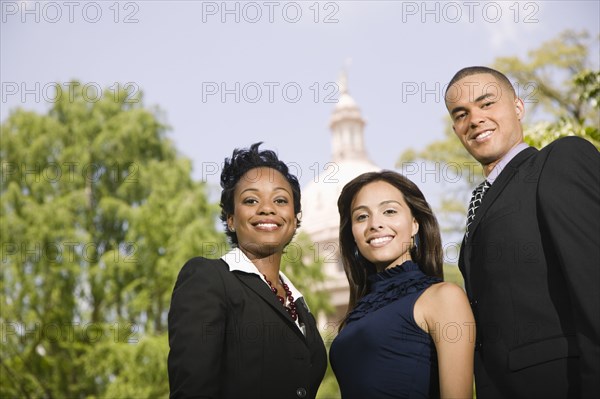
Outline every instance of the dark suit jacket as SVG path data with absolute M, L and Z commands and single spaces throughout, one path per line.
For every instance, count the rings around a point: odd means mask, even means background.
M 600 397 L 600 153 L 588 142 L 580 138 L 568 137 L 556 141 L 540 151 L 529 147 L 511 160 L 485 195 L 471 227 L 468 239 L 463 241 L 459 262 L 477 324 L 477 339 L 475 357 L 475 378 L 478 399 L 494 397 L 515 398 L 535 398 Z
M 265 283 L 257 275 L 229 271 L 228 265 L 221 259 L 212 260 L 198 257 L 188 261 L 180 271 L 173 293 L 168 317 L 170 350 L 168 360 L 168 369 L 171 398 L 272 398 L 276 399 L 293 398 L 314 398 L 324 375 L 327 361 L 325 348 L 314 318 L 307 308 L 303 298 L 296 299 L 299 320 L 307 326 L 305 337 Z

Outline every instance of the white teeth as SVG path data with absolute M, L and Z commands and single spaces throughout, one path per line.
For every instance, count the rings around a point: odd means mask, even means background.
M 391 241 L 392 239 L 392 237 L 388 236 L 384 237 L 381 237 L 370 240 L 370 244 L 375 245 Z
M 267 223 L 261 223 L 257 224 L 257 227 L 266 228 L 276 228 L 277 226 L 277 224 Z
M 492 131 L 486 131 L 478 135 L 475 139 L 477 141 L 481 141 L 488 137 L 492 134 Z

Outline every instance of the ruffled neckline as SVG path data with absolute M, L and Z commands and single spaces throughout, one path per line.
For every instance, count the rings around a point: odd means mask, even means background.
M 426 289 L 431 285 L 443 281 L 439 278 L 425 275 L 421 270 L 417 264 L 411 261 L 407 261 L 399 265 L 369 276 L 370 292 L 361 299 L 349 314 L 347 319 L 347 323 L 358 320 L 367 314 L 376 310 L 404 296 Z

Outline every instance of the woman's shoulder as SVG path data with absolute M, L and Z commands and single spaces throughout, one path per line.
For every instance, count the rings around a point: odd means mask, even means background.
M 463 288 L 451 282 L 442 282 L 434 284 L 425 291 L 420 299 L 419 307 L 418 311 L 423 319 L 431 326 L 437 323 L 459 323 L 460 325 L 471 322 L 473 319 L 472 311 L 466 294 Z
M 431 285 L 423 294 L 423 298 L 426 299 L 429 304 L 436 309 L 441 309 L 450 311 L 457 306 L 470 306 L 464 289 L 456 284 L 451 282 L 441 282 Z
M 443 281 L 432 285 L 428 288 L 424 294 L 426 294 L 436 301 L 443 300 L 457 300 L 466 299 L 466 294 L 463 288 L 454 283 L 450 282 L 445 282 Z
M 425 290 L 419 300 L 424 315 L 429 315 L 435 317 L 465 311 L 470 311 L 469 301 L 463 288 L 454 283 L 448 282 L 441 282 L 433 284 Z
M 186 261 L 183 268 L 194 268 L 198 267 L 211 268 L 222 266 L 228 266 L 221 258 L 211 259 L 213 258 L 207 258 L 200 256 L 196 256 L 198 257 L 193 257 Z

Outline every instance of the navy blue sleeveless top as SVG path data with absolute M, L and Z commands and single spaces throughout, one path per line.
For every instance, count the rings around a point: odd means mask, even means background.
M 420 398 L 439 397 L 439 383 L 436 351 L 432 338 L 416 324 L 413 314 L 414 304 L 428 286 L 442 281 L 438 278 L 426 276 L 413 261 L 408 261 L 403 264 L 369 276 L 369 293 L 362 298 L 348 316 L 345 326 L 334 340 L 330 350 L 330 361 L 344 399 L 387 398 Z

